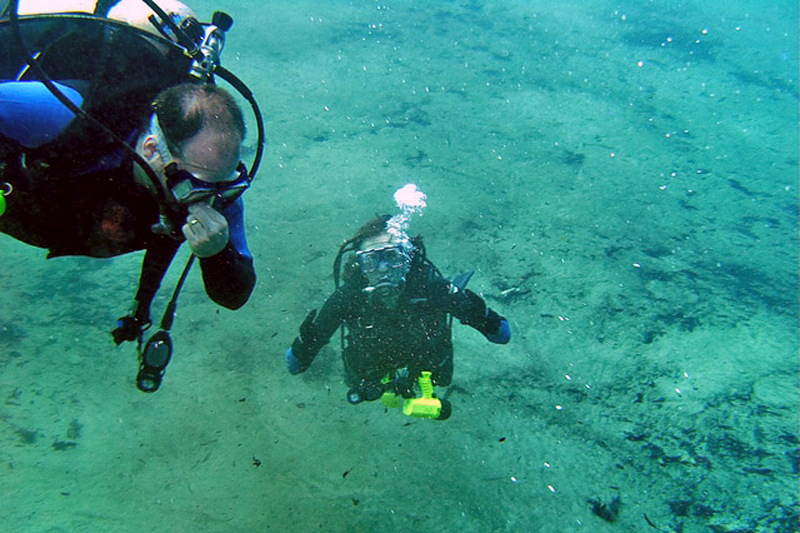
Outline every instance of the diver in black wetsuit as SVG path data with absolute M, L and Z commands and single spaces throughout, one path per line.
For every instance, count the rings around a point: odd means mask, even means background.
M 344 267 L 343 282 L 326 301 L 318 314 L 313 309 L 300 327 L 300 333 L 286 353 L 285 360 L 290 374 L 305 372 L 321 349 L 340 326 L 345 325 L 345 343 L 342 354 L 349 401 L 353 403 L 378 400 L 387 392 L 407 398 L 413 397 L 413 387 L 423 373 L 428 371 L 432 385 L 449 386 L 453 372 L 453 350 L 449 315 L 478 330 L 492 343 L 504 344 L 510 341 L 510 328 L 507 320 L 486 306 L 482 298 L 465 287 L 468 275 L 452 282 L 444 278 L 426 257 L 421 238 L 407 239 L 387 232 L 388 215 L 372 220 L 341 248 L 337 264 L 345 251 L 355 251 L 355 256 Z
M 71 255 L 110 257 L 138 250 L 146 250 L 134 304 L 129 315 L 120 319 L 113 335 L 116 344 L 136 340 L 140 346 L 142 333 L 150 324 L 150 306 L 168 267 L 184 240 L 199 261 L 207 294 L 219 305 L 236 310 L 247 302 L 256 282 L 253 262 L 244 237 L 242 196 L 253 178 L 239 158 L 245 127 L 242 112 L 230 94 L 214 85 L 210 71 L 198 77 L 196 63 L 176 45 L 121 24 L 97 18 L 66 16 L 61 18 L 21 21 L 24 36 L 39 54 L 37 59 L 57 89 L 53 91 L 28 68 L 20 70 L 8 55 L 0 61 L 0 109 L 0 231 L 28 244 L 49 249 L 48 257 Z M 176 10 L 165 13 L 194 39 L 199 49 L 221 52 L 221 29 L 183 17 L 190 12 L 178 2 L 168 1 Z M 136 386 L 147 393 L 158 389 L 172 350 L 164 350 L 163 335 L 153 351 L 144 350 Z M 76 115 L 56 96 L 58 91 L 88 115 Z M 9 22 L 0 20 L 0 39 L 10 38 Z M 103 3 L 107 6 L 129 7 L 131 1 Z M 166 26 L 157 30 L 169 39 Z M 151 16 L 145 24 L 162 20 Z M 214 70 L 214 62 L 202 66 Z M 73 54 L 85 52 L 78 60 Z

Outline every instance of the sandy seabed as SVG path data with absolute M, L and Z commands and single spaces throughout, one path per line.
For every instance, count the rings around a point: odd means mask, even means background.
M 249 304 L 237 313 L 217 308 L 205 297 L 197 271 L 190 276 L 180 300 L 173 335 L 177 350 L 160 391 L 150 396 L 136 391 L 134 347 L 115 348 L 108 333 L 134 294 L 140 254 L 106 260 L 63 258 L 45 262 L 43 251 L 1 238 L 0 357 L 0 530 L 26 532 L 460 531 L 796 532 L 800 451 L 798 426 L 797 255 L 797 3 L 791 2 L 566 1 L 238 2 L 192 2 L 203 19 L 219 8 L 235 16 L 223 62 L 252 88 L 264 109 L 269 140 L 261 172 L 247 196 L 247 236 L 260 280 Z M 333 287 L 332 264 L 339 244 L 372 215 L 394 211 L 392 192 L 412 181 L 428 195 L 428 207 L 410 228 L 425 237 L 429 256 L 447 276 L 475 269 L 470 286 L 511 322 L 514 337 L 508 346 L 491 345 L 471 328 L 455 326 L 456 372 L 449 396 L 455 411 L 448 422 L 409 419 L 375 404 L 347 404 L 337 337 L 299 378 L 287 374 L 282 358 L 307 310 L 320 306 Z M 160 316 L 184 256 L 178 258 L 153 309 Z

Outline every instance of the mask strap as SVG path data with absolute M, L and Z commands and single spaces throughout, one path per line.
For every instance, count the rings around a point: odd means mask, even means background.
M 154 233 L 162 235 L 167 235 L 178 238 L 182 237 L 181 233 L 175 231 L 175 227 L 170 220 L 167 211 L 167 206 L 173 203 L 171 200 L 171 193 L 167 186 L 163 186 L 164 198 L 164 202 L 159 202 L 159 222 L 153 225 L 151 229 Z M 157 113 L 154 112 L 151 118 L 149 133 L 153 136 L 156 146 L 156 150 L 162 158 L 165 168 L 169 165 L 175 163 L 175 157 L 169 149 L 166 142 L 166 136 L 161 128 L 158 120 Z
M 166 137 L 159 123 L 157 113 L 153 113 L 150 124 L 150 134 L 155 138 L 156 149 L 159 153 L 164 161 L 165 168 L 170 163 L 175 162 L 175 158 L 168 146 L 166 142 Z

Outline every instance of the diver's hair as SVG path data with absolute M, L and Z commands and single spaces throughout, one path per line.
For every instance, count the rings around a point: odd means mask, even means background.
M 214 85 L 194 83 L 183 83 L 164 90 L 155 99 L 153 106 L 170 152 L 175 156 L 180 157 L 184 143 L 195 136 L 204 128 L 211 128 L 213 132 L 238 135 L 240 140 L 245 136 L 245 125 L 242 112 L 233 97 L 226 91 Z
M 360 248 L 363 241 L 381 234 L 387 231 L 387 224 L 391 217 L 390 215 L 380 215 L 373 218 L 359 228 L 355 234 L 341 246 L 334 268 L 334 276 L 337 288 L 339 275 L 338 268 L 343 253 L 347 251 L 356 251 Z M 366 278 L 359 268 L 355 255 L 352 255 L 345 263 L 342 272 L 342 280 L 348 284 L 353 283 L 358 285 L 362 285 L 366 284 Z
M 364 240 L 371 238 L 386 232 L 387 230 L 387 222 L 391 219 L 391 215 L 381 215 L 375 217 L 363 225 L 348 241 L 353 244 L 355 248 L 359 248 Z
M 370 220 L 361 227 L 350 239 L 346 241 L 344 246 L 352 246 L 352 250 L 359 249 L 364 241 L 388 231 L 388 224 L 392 217 L 391 215 L 379 215 Z M 422 247 L 423 239 L 422 235 L 418 235 L 410 239 L 412 251 L 417 248 Z

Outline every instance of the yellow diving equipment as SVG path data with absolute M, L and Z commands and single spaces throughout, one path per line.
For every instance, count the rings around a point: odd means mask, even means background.
M 380 401 L 383 406 L 387 408 L 398 408 L 402 407 L 403 398 L 397 394 L 396 390 L 390 387 L 389 384 L 391 381 L 388 375 L 381 380 L 381 383 L 385 391 L 380 397 Z
M 387 391 L 382 394 L 380 401 L 383 406 L 387 408 L 398 408 L 402 407 L 403 403 L 403 398 L 392 392 Z
M 12 190 L 12 186 L 8 183 L 0 184 L 0 217 L 4 214 L 6 210 L 6 202 L 5 197 L 11 194 Z
M 447 401 L 434 397 L 430 371 L 422 371 L 418 379 L 418 383 L 422 392 L 422 397 L 404 399 L 393 392 L 389 391 L 385 392 L 380 398 L 381 404 L 388 408 L 402 407 L 403 413 L 405 415 L 417 418 L 426 418 L 438 420 L 444 420 L 450 417 L 451 411 L 451 404 Z
M 419 418 L 428 418 L 437 419 L 441 411 L 442 405 L 441 401 L 433 396 L 433 386 L 430 377 L 432 372 L 428 371 L 422 371 L 418 379 L 418 382 L 423 395 L 419 398 L 405 399 L 403 406 L 403 412 L 405 415 Z

